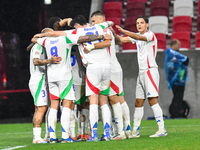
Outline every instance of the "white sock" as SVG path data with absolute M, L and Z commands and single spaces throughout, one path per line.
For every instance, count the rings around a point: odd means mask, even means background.
M 70 121 L 70 131 L 71 135 L 70 133 L 71 137 L 76 137 L 75 132 L 75 117 L 73 109 L 71 112 Z
M 118 132 L 121 136 L 121 134 L 124 135 L 123 123 L 122 114 L 122 110 L 119 102 L 113 105 L 112 106 L 114 114 L 115 121 L 118 129 Z
M 131 130 L 130 121 L 130 111 L 128 106 L 126 102 L 125 102 L 121 104 L 122 111 L 122 115 L 123 117 L 125 130 L 127 131 Z
M 81 133 L 81 128 L 80 115 L 80 113 L 82 112 L 78 111 L 77 120 L 78 127 L 78 131 L 77 135 L 79 136 Z
M 41 127 L 34 127 L 33 130 L 33 139 L 37 140 L 41 139 Z
M 67 107 L 63 107 L 62 114 L 61 115 L 61 119 L 62 133 L 62 138 L 66 139 L 69 138 L 69 131 L 70 123 L 71 109 Z
M 111 117 L 111 113 L 109 108 L 107 104 L 103 104 L 105 105 L 101 106 L 102 116 L 103 123 L 104 129 L 104 135 L 108 136 L 109 138 L 110 136 L 110 129 Z
M 50 138 L 52 138 L 56 139 L 56 128 L 57 118 L 57 114 L 58 110 L 51 108 L 50 109 L 48 117 L 49 128 Z
M 88 126 L 89 116 L 89 110 L 87 109 L 82 109 L 82 111 L 81 112 L 83 116 L 84 114 L 85 118 L 84 125 L 85 129 L 84 130 L 84 134 L 85 134 L 88 127 L 87 124 Z
M 165 131 L 164 122 L 163 117 L 163 113 L 161 108 L 158 103 L 152 106 L 151 107 L 153 111 L 154 115 L 155 118 L 159 128 L 159 131 Z
M 118 133 L 117 124 L 116 124 L 114 115 L 113 108 L 109 107 L 111 112 L 111 123 L 110 134 L 114 135 Z
M 139 132 L 141 122 L 144 112 L 144 107 L 135 107 L 134 120 L 134 124 L 133 131 L 134 131 L 138 130 Z
M 92 133 L 92 137 L 95 137 L 96 139 L 97 135 L 97 131 L 98 117 L 98 105 L 94 104 L 93 104 L 89 106 L 89 114 L 90 122 Z

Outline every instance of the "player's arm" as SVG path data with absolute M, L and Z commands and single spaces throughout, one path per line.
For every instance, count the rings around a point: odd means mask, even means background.
M 145 36 L 137 34 L 133 32 L 127 31 L 129 30 L 124 30 L 124 29 L 117 25 L 116 24 L 116 28 L 121 32 L 134 39 L 137 40 L 147 41 L 147 38 Z
M 83 52 L 84 50 L 84 53 L 88 53 L 92 50 L 94 49 L 98 49 L 108 47 L 112 46 L 111 45 L 111 40 L 105 40 L 103 41 L 98 43 L 92 44 L 91 45 L 88 43 L 83 44 L 85 45 Z
M 33 62 L 35 66 L 39 66 L 49 64 L 59 64 L 62 59 L 61 57 L 55 57 L 55 53 L 50 59 L 45 59 L 33 58 Z
M 83 43 L 92 41 L 101 40 L 105 40 L 103 39 L 107 40 L 105 39 L 111 40 L 112 39 L 111 35 L 105 34 L 106 35 L 101 35 L 89 34 L 91 35 L 81 36 L 80 36 L 77 42 L 78 43 Z
M 38 38 L 45 37 L 56 37 L 61 36 L 65 36 L 68 34 L 64 31 L 53 31 L 51 32 L 41 33 L 34 35 L 33 39 L 34 38 Z
M 36 43 L 32 43 L 30 44 L 29 44 L 28 48 L 27 46 L 27 51 L 30 51 L 34 45 Z
M 115 40 L 115 44 L 118 45 L 122 45 L 122 43 L 132 43 L 132 41 L 127 37 L 122 37 L 118 35 L 117 34 L 112 27 L 109 27 L 109 28 L 112 32 L 114 36 Z
M 62 27 L 66 25 L 66 23 L 69 27 L 70 25 L 70 21 L 71 23 L 72 18 L 66 18 L 62 20 L 58 23 L 60 27 Z

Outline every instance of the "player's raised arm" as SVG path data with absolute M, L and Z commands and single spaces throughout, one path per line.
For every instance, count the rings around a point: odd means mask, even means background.
M 130 37 L 136 40 L 148 41 L 146 40 L 148 39 L 144 36 L 139 34 L 137 34 L 133 32 L 131 32 L 120 27 L 121 26 L 116 25 L 116 27 L 120 32 L 125 34 Z
M 33 62 L 35 66 L 39 66 L 49 64 L 59 64 L 62 59 L 60 56 L 56 57 L 55 58 L 55 54 L 49 59 L 45 59 L 33 58 Z

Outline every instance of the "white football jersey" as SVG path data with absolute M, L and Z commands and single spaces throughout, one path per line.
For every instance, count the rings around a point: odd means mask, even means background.
M 30 54 L 30 69 L 29 67 L 30 71 L 30 75 L 31 75 L 29 82 L 32 84 L 38 84 L 42 76 L 42 74 L 43 76 L 45 72 L 45 68 L 44 64 L 43 66 L 34 66 L 33 59 L 34 58 L 43 59 L 45 58 L 44 54 L 44 50 L 41 45 L 37 44 L 35 44 L 32 48 Z
M 83 50 L 84 44 L 80 44 L 82 45 L 79 45 L 79 50 L 82 60 L 83 64 L 87 66 L 87 64 L 101 64 L 101 65 L 105 64 L 109 64 L 110 62 L 109 54 L 108 49 L 108 48 L 97 49 L 93 50 L 88 53 L 87 54 L 83 52 Z M 72 34 L 79 35 L 77 36 L 82 36 L 90 34 L 102 35 L 104 34 L 103 29 L 109 26 L 108 25 L 105 21 L 104 23 L 97 25 L 95 25 L 91 27 L 83 28 L 79 28 L 73 31 Z M 93 43 L 94 44 L 100 42 L 101 42 L 101 40 L 97 40 L 97 41 L 88 42 L 89 44 Z
M 72 78 L 71 59 L 70 60 L 71 54 L 71 49 L 73 45 L 76 45 L 78 40 L 79 36 L 70 34 L 66 36 L 52 37 L 48 37 L 40 38 L 39 37 L 37 42 L 42 45 L 45 46 L 47 54 L 48 59 L 49 59 L 55 54 L 56 57 L 60 56 L 62 59 L 60 62 L 60 64 L 49 64 L 47 70 L 48 78 L 48 82 L 53 82 L 65 80 L 69 80 Z
M 142 35 L 147 38 L 147 41 L 136 40 L 130 37 L 128 38 L 132 41 L 133 45 L 135 42 L 137 46 L 137 55 L 139 67 L 139 71 L 145 70 L 149 68 L 156 68 L 158 67 L 155 58 L 156 60 L 157 48 L 157 39 L 153 32 L 149 31 Z

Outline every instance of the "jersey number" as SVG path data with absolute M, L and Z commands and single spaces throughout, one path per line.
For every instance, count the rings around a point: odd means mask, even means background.
M 45 97 L 46 96 L 45 91 L 46 90 L 41 90 L 42 94 L 43 94 L 42 97 Z
M 55 53 L 55 57 L 58 57 L 58 51 L 56 46 L 52 46 L 54 47 L 51 47 L 50 52 L 51 52 L 51 56 L 53 56 Z
M 86 35 L 93 34 L 99 35 L 98 31 L 95 31 L 95 33 L 91 32 L 86 32 Z M 87 42 L 91 45 L 93 43 L 91 42 Z M 101 42 L 101 40 L 98 41 Z
M 75 55 L 71 55 L 72 60 L 71 65 L 72 66 L 74 66 L 76 63 L 76 56 Z

